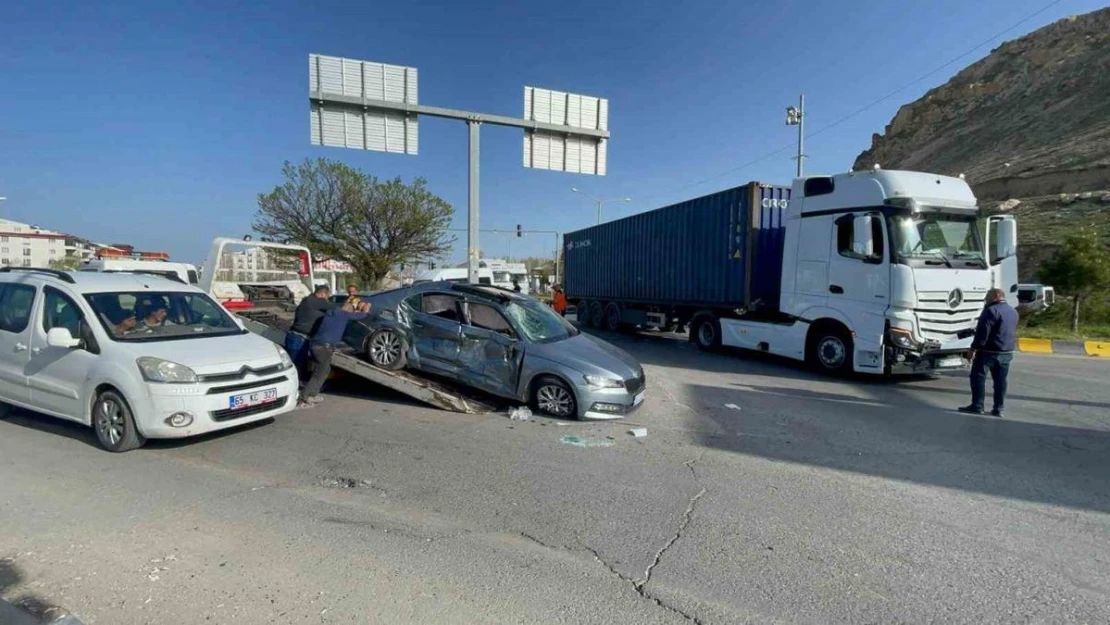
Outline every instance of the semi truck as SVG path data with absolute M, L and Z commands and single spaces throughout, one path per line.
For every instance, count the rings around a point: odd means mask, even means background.
M 1011 299 L 1017 298 L 1016 221 L 1009 214 L 980 219 L 976 198 L 963 177 L 876 168 L 866 171 L 799 178 L 789 187 L 756 182 L 574 232 L 565 235 L 566 291 L 582 325 L 613 331 L 634 327 L 666 329 L 688 326 L 691 340 L 704 351 L 726 346 L 758 351 L 806 362 L 830 373 L 899 374 L 962 367 L 988 290 L 1001 287 Z

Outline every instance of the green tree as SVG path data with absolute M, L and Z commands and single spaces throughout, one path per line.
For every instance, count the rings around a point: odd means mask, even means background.
M 398 178 L 385 182 L 342 163 L 321 158 L 296 165 L 286 162 L 282 170 L 284 183 L 258 197 L 259 208 L 253 224 L 255 230 L 265 237 L 299 244 L 309 248 L 317 260 L 334 259 L 349 263 L 354 269 L 363 288 L 375 288 L 394 266 L 437 257 L 449 251 L 455 239 L 445 236 L 454 211 L 450 204 L 427 190 L 425 179 L 418 178 L 408 185 Z
M 1042 265 L 1039 276 L 1043 283 L 1054 287 L 1056 291 L 1073 298 L 1072 306 L 1071 327 L 1072 332 L 1078 332 L 1079 322 L 1079 312 L 1084 300 L 1094 293 L 1110 289 L 1110 252 L 1103 243 L 1097 231 L 1090 229 L 1085 229 L 1068 237 L 1052 257 Z
M 82 263 L 78 257 L 70 256 L 63 258 L 50 260 L 48 264 L 49 268 L 58 270 L 69 271 L 74 271 L 79 269 Z

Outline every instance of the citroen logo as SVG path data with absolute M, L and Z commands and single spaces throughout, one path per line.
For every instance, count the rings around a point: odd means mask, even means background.
M 951 309 L 957 308 L 963 301 L 964 296 L 962 290 L 958 288 L 955 288 L 947 295 L 947 303 Z

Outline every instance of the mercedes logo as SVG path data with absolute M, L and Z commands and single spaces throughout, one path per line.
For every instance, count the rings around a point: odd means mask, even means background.
M 950 308 L 954 309 L 958 307 L 963 301 L 963 294 L 960 288 L 956 288 L 951 291 L 948 295 L 947 299 L 947 303 Z

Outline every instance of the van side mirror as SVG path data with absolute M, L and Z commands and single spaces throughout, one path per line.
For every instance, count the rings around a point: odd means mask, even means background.
M 1017 242 L 1016 221 L 1013 219 L 1003 219 L 998 222 L 997 231 L 997 237 L 995 241 L 995 258 L 999 260 L 1011 257 L 1016 254 Z
M 853 218 L 852 241 L 852 251 L 864 258 L 871 258 L 875 256 L 875 243 L 873 236 L 872 224 L 873 216 L 869 215 L 858 215 Z
M 72 349 L 80 346 L 81 340 L 74 338 L 67 328 L 57 327 L 50 329 L 47 333 L 47 345 L 51 347 L 68 349 Z

